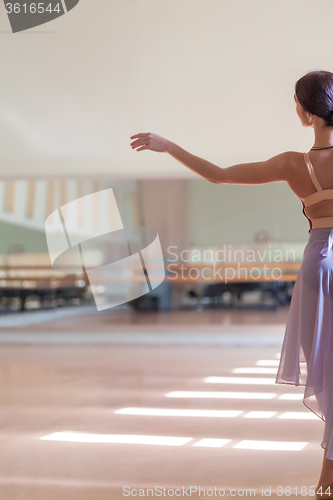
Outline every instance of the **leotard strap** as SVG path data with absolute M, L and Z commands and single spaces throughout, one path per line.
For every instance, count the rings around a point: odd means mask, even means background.
M 321 191 L 323 190 L 320 184 L 314 171 L 314 169 L 310 159 L 308 153 L 304 152 L 303 154 L 304 156 L 305 162 L 307 166 L 308 171 L 311 179 L 317 191 Z

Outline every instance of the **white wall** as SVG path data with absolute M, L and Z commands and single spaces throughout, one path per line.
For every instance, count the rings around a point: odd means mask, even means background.
M 188 149 L 224 167 L 235 163 L 266 159 L 285 150 L 308 150 L 312 144 L 312 131 L 303 129 L 295 113 L 293 95 L 295 81 L 305 73 L 314 69 L 332 69 L 333 20 L 333 0 L 208 0 L 81 0 L 73 10 L 52 22 L 24 32 L 12 34 L 3 3 L 0 4 L 1 84 L 1 103 L 0 156 L 2 177 L 29 177 L 101 175 L 116 178 L 176 177 L 195 178 L 194 174 L 168 156 L 149 152 L 135 153 L 129 146 L 129 136 L 142 131 L 153 131 L 167 137 Z

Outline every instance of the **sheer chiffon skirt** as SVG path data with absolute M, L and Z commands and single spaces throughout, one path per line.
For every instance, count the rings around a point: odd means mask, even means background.
M 305 386 L 303 404 L 325 422 L 324 436 L 321 445 L 327 452 L 326 457 L 333 460 L 333 228 L 325 228 L 311 231 L 308 242 L 304 251 L 302 264 L 295 285 L 291 301 L 279 366 L 275 383 L 282 384 L 289 384 Z

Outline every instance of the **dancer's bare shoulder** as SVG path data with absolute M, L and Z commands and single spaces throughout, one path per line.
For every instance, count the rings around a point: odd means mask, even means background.
M 303 153 L 294 151 L 290 151 L 286 153 L 287 168 L 285 169 L 286 175 L 286 180 L 290 187 L 296 195 L 300 198 L 304 198 L 313 193 L 315 190 L 314 186 L 310 178 L 305 161 Z

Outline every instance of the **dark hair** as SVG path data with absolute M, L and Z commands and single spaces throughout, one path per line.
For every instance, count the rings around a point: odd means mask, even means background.
M 299 102 L 304 109 L 308 112 L 322 118 L 326 121 L 326 127 L 333 127 L 333 73 L 325 71 L 314 71 L 308 73 L 297 81 L 295 87 L 295 93 Z

